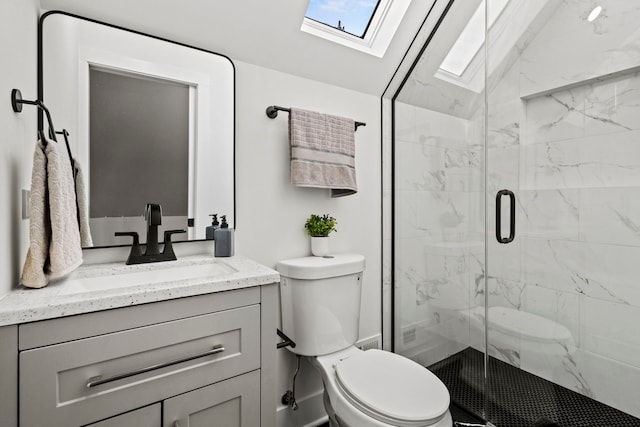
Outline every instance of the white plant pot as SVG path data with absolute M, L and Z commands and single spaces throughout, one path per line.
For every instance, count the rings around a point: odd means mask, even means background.
M 329 254 L 329 237 L 311 237 L 311 251 L 314 256 L 325 256 Z

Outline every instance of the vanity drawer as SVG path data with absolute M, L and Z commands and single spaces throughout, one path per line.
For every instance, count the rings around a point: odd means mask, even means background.
M 162 413 L 161 403 L 156 403 L 156 404 L 113 417 L 106 420 L 95 423 L 85 426 L 86 427 L 157 427 L 161 425 Z
M 79 426 L 152 403 L 256 369 L 260 367 L 260 304 L 153 325 L 20 352 L 20 412 L 21 426 Z

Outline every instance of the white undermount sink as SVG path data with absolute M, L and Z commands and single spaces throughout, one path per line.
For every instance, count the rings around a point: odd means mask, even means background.
M 157 268 L 148 269 L 150 264 L 143 264 L 145 270 L 135 270 L 135 267 L 130 267 L 126 270 L 114 274 L 85 277 L 76 277 L 72 276 L 59 282 L 62 287 L 60 294 L 70 294 L 99 291 L 105 291 L 148 284 L 166 283 L 186 280 L 220 276 L 235 273 L 237 270 L 227 264 L 219 262 L 206 262 L 208 263 L 173 266 L 166 266 L 158 263 Z

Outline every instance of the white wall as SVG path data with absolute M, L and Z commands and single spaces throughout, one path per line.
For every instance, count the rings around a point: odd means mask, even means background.
M 360 339 L 381 333 L 381 191 L 380 98 L 236 61 L 236 115 L 237 120 L 236 157 L 237 214 L 236 251 L 270 267 L 275 267 L 278 260 L 310 255 L 309 239 L 304 230 L 304 222 L 310 213 L 329 213 L 337 219 L 338 232 L 331 235 L 331 249 L 336 252 L 356 252 L 365 255 L 367 264 L 364 280 Z M 297 107 L 350 117 L 368 124 L 356 132 L 356 166 L 359 191 L 356 195 L 334 199 L 330 198 L 328 190 L 293 187 L 289 182 L 288 114 L 281 112 L 276 119 L 269 119 L 265 113 L 266 107 L 273 104 L 285 107 Z M 295 359 L 287 350 L 280 350 L 277 399 L 290 387 Z M 295 390 L 299 398 L 321 390 L 321 383 L 309 365 L 304 364 Z M 305 412 L 304 404 L 297 412 Z
M 21 220 L 21 188 L 29 188 L 30 182 L 31 160 L 36 140 L 37 116 L 35 107 L 26 106 L 21 114 L 14 113 L 10 104 L 10 93 L 12 88 L 21 89 L 24 99 L 35 99 L 37 95 L 37 42 L 38 0 L 3 0 L 0 9 L 0 49 L 3 59 L 0 71 L 0 127 L 2 134 L 2 142 L 0 146 L 0 298 L 17 284 L 22 265 L 27 250 L 28 220 Z
M 236 154 L 237 218 L 236 245 L 238 252 L 270 267 L 275 267 L 278 260 L 310 255 L 310 243 L 304 228 L 304 222 L 310 213 L 329 213 L 337 219 L 337 232 L 330 235 L 332 252 L 356 252 L 365 255 L 367 263 L 364 286 L 361 338 L 380 332 L 380 241 L 381 237 L 380 144 L 380 98 L 236 61 L 236 113 L 237 121 Z M 368 123 L 356 132 L 356 164 L 358 193 L 352 196 L 331 199 L 329 190 L 295 187 L 289 182 L 288 114 L 281 112 L 276 119 L 269 119 L 265 113 L 266 107 L 273 104 L 286 107 L 292 106 L 350 117 Z

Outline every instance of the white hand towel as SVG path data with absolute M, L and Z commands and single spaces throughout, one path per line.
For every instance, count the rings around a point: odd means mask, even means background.
M 30 198 L 30 208 L 29 212 L 30 220 L 29 234 L 30 240 L 30 246 L 26 258 L 20 282 L 25 286 L 36 288 L 44 287 L 48 282 L 44 269 L 49 253 L 49 242 L 51 234 L 47 190 L 47 159 L 40 141 L 36 145 L 33 161 Z
M 32 175 L 30 217 L 30 246 L 23 270 L 21 282 L 24 286 L 36 288 L 44 287 L 50 280 L 64 276 L 82 264 L 82 253 L 78 223 L 74 180 L 69 157 L 66 147 L 53 141 L 47 141 L 45 146 L 39 141 L 36 147 Z
M 355 164 L 355 142 L 354 137 L 355 125 L 354 120 L 340 117 L 292 108 L 289 115 L 289 131 L 291 154 L 291 180 L 294 185 L 306 187 L 331 188 L 331 197 L 340 197 L 355 194 L 357 190 Z
M 88 206 L 87 191 L 83 173 L 77 160 L 74 162 L 75 168 L 75 185 L 78 213 L 78 217 L 80 232 L 81 243 L 82 247 L 92 247 L 93 245 L 89 222 L 89 211 Z

